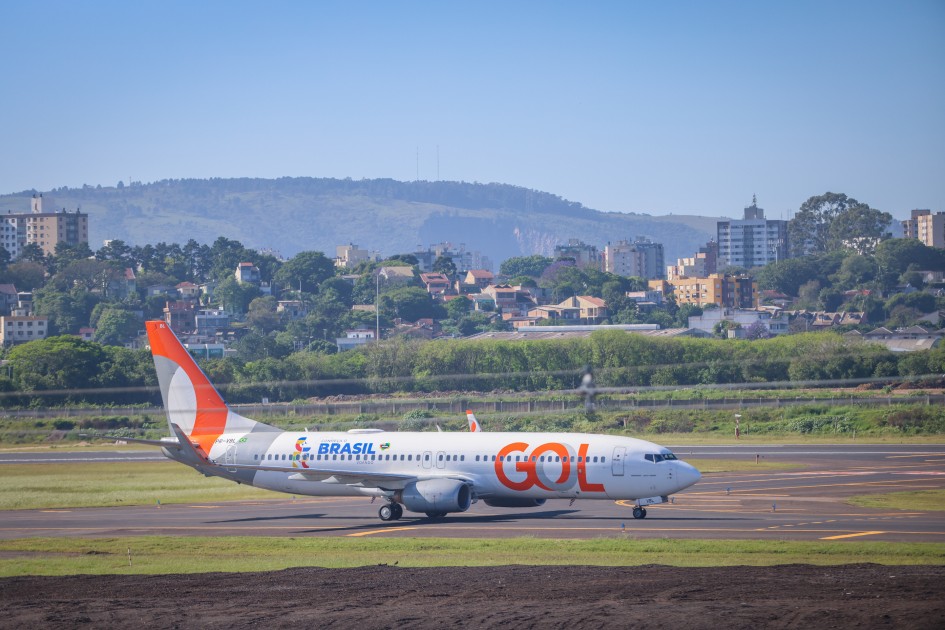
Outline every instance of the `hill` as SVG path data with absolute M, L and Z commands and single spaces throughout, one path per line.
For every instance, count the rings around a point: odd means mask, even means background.
M 319 250 L 333 257 L 336 246 L 350 242 L 385 255 L 415 251 L 417 247 L 447 241 L 488 255 L 496 265 L 511 256 L 552 253 L 555 245 L 573 237 L 602 248 L 608 242 L 645 236 L 664 244 L 667 263 L 691 254 L 714 235 L 714 219 L 687 216 L 653 217 L 646 214 L 602 213 L 554 195 L 509 185 L 456 182 L 403 182 L 387 179 L 362 180 L 310 178 L 169 180 L 118 187 L 59 188 L 52 191 L 28 191 L 0 196 L 0 211 L 29 212 L 29 198 L 35 192 L 43 192 L 45 210 L 79 208 L 90 216 L 90 246 L 96 250 L 105 239 L 118 239 L 137 245 L 194 240 L 208 244 L 220 236 L 238 240 L 248 247 L 274 250 L 287 257 L 305 250 Z

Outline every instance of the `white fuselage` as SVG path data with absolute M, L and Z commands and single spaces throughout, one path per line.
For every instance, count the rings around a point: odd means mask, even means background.
M 287 431 L 280 433 L 223 433 L 210 449 L 210 459 L 226 468 L 226 464 L 267 467 L 232 477 L 261 488 L 304 495 L 384 495 L 404 487 L 395 480 L 377 485 L 350 483 L 346 474 L 370 473 L 411 476 L 416 479 L 452 478 L 468 482 L 477 498 L 544 499 L 556 498 L 629 499 L 669 495 L 693 485 L 701 476 L 693 466 L 676 459 L 668 449 L 644 440 L 616 436 L 570 433 L 510 433 L 306 432 Z M 316 478 L 312 473 L 322 470 L 337 472 L 339 477 Z

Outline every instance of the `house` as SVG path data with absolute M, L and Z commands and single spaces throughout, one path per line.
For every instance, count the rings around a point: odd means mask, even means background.
M 177 297 L 177 292 L 175 288 L 165 284 L 157 284 L 146 287 L 145 291 L 146 297 L 150 298 L 156 296 Z
M 606 303 L 603 299 L 591 296 L 574 296 L 560 303 L 558 307 L 575 307 L 579 309 L 579 318 L 587 323 L 598 323 L 602 320 L 607 318 L 608 314 Z
M 261 282 L 261 277 L 260 270 L 251 262 L 242 262 L 238 264 L 235 273 L 235 278 L 240 283 L 259 285 Z
M 189 333 L 195 330 L 196 326 L 196 308 L 194 302 L 181 300 L 175 301 L 168 301 L 163 310 L 164 316 L 164 320 L 173 331 L 178 334 Z
M 735 332 L 732 336 L 737 337 L 746 333 L 749 327 L 757 323 L 763 325 L 771 336 L 775 336 L 789 333 L 789 317 L 781 311 L 775 311 L 747 309 L 706 309 L 702 315 L 688 317 L 688 325 L 690 329 L 696 329 L 709 334 L 713 334 L 718 324 L 724 321 L 733 323 L 739 326 L 735 331 L 742 330 L 742 333 Z
M 907 328 L 892 331 L 884 327 L 880 327 L 862 335 L 862 339 L 869 342 L 880 343 L 893 352 L 908 352 L 931 349 L 940 345 L 942 337 L 945 336 L 945 330 L 930 330 L 920 326 L 912 326 Z
M 277 304 L 277 312 L 292 321 L 298 320 L 304 318 L 307 314 L 307 309 L 301 300 L 280 300 Z
M 214 337 L 218 331 L 229 327 L 231 320 L 230 315 L 222 309 L 200 309 L 195 313 L 194 320 L 194 328 L 196 336 L 205 337 Z
M 362 328 L 346 330 L 346 336 L 342 338 L 336 338 L 336 342 L 339 352 L 349 350 L 375 341 L 375 330 Z
M 473 269 L 468 271 L 463 280 L 463 284 L 468 285 L 473 285 L 482 290 L 494 282 L 494 274 L 488 270 L 480 269 Z
M 83 327 L 79 329 L 79 338 L 85 341 L 92 341 L 94 337 L 95 332 L 94 328 L 87 327 Z
M 24 316 L 12 315 L 10 316 L 0 316 L 0 346 L 8 346 L 46 338 L 48 333 L 48 318 L 44 316 Z
M 527 318 L 533 318 L 537 321 L 544 320 L 550 320 L 554 322 L 578 322 L 580 319 L 580 308 L 576 307 L 555 305 L 536 306 L 527 312 Z
M 119 300 L 125 300 L 130 296 L 134 296 L 137 290 L 136 285 L 136 278 L 134 272 L 131 268 L 125 268 L 122 273 L 118 278 L 109 279 L 106 288 L 106 294 L 111 298 Z
M 429 294 L 435 298 L 442 297 L 450 290 L 450 280 L 445 274 L 439 273 L 421 273 L 420 279 Z
M 181 300 L 197 300 L 199 297 L 201 292 L 200 287 L 193 283 L 185 281 L 180 283 L 175 286 L 177 293 Z
M 414 271 L 412 266 L 386 266 L 380 268 L 378 272 L 381 281 L 389 285 L 406 285 L 412 283 L 414 279 Z

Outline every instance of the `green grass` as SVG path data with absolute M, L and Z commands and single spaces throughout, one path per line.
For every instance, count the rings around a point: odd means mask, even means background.
M 766 566 L 796 563 L 830 565 L 871 562 L 889 565 L 945 565 L 945 543 L 834 542 L 830 541 L 802 542 L 745 540 L 634 540 L 615 533 L 615 538 L 585 540 L 400 538 L 394 539 L 220 537 L 142 537 L 85 539 L 67 538 L 32 538 L 0 541 L 0 577 L 23 575 L 142 574 L 263 571 L 303 566 L 348 567 L 383 564 L 411 567 L 455 566 L 544 565 L 635 566 L 653 564 L 685 567 L 704 566 Z
M 170 461 L 165 462 L 93 463 L 71 463 L 4 465 L 0 471 L 0 510 L 133 505 L 206 502 L 284 497 L 287 495 L 261 490 L 218 478 L 206 478 L 189 467 Z
M 917 511 L 945 511 L 945 489 L 931 489 L 925 490 L 887 493 L 881 494 L 860 495 L 851 497 L 846 502 L 863 507 Z

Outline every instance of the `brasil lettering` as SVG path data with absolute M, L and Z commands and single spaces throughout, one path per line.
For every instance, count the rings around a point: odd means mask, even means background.
M 367 455 L 376 454 L 373 443 L 369 442 L 347 443 L 326 443 L 324 442 L 319 444 L 317 452 L 319 455 L 330 454 L 338 454 Z
M 516 442 L 507 445 L 498 452 L 494 466 L 498 480 L 505 486 L 516 491 L 526 491 L 536 486 L 549 491 L 564 491 L 572 489 L 576 482 L 582 492 L 605 492 L 604 484 L 588 482 L 586 466 L 588 444 L 580 444 L 576 459 L 571 447 L 562 443 L 548 442 L 529 450 L 529 443 Z M 523 473 L 525 477 L 514 481 L 507 475 L 505 464 L 511 463 L 512 456 L 519 453 L 524 454 L 523 461 L 514 462 L 515 473 Z M 559 456 L 560 462 L 552 462 L 555 470 L 561 466 L 556 479 L 552 479 L 545 467 L 552 467 L 551 457 Z M 548 457 L 546 461 L 540 461 L 547 453 Z

